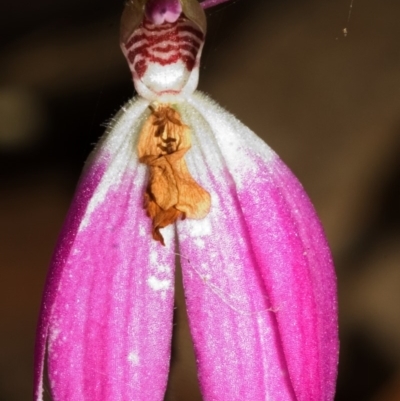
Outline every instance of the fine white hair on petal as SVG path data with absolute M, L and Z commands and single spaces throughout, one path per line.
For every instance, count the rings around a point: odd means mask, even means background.
M 237 179 L 236 185 L 240 187 L 246 184 L 246 177 L 257 170 L 257 166 L 254 161 L 255 157 L 244 157 L 251 152 L 251 156 L 259 155 L 266 162 L 274 160 L 277 156 L 273 150 L 247 127 L 243 124 L 231 114 L 218 105 L 211 99 L 202 93 L 197 91 L 188 100 L 188 104 L 185 103 L 181 106 L 185 122 L 189 125 L 198 136 L 202 136 L 202 132 L 212 132 L 213 139 L 206 139 L 215 141 L 224 155 L 225 161 L 230 170 L 232 169 L 237 175 Z M 202 138 L 203 144 L 205 139 Z
M 190 228 L 192 235 L 192 237 L 199 237 L 210 236 L 212 233 L 212 228 L 210 222 L 207 218 L 204 218 L 200 220 L 189 220 L 188 219 L 187 224 Z
M 48 346 L 48 350 L 50 351 L 52 350 L 52 346 L 54 342 L 59 336 L 61 332 L 61 331 L 59 328 L 55 327 L 53 329 L 49 331 Z
M 203 94 L 196 92 L 187 102 L 178 104 L 177 108 L 181 114 L 183 122 L 190 127 L 192 136 L 192 147 L 187 154 L 185 159 L 189 170 L 194 179 L 211 194 L 211 211 L 206 217 L 200 220 L 186 220 L 178 223 L 179 239 L 181 243 L 189 242 L 193 248 L 197 248 L 200 253 L 206 249 L 208 262 L 197 265 L 188 262 L 188 266 L 217 297 L 238 313 L 245 315 L 250 315 L 266 310 L 266 306 L 263 301 L 248 304 L 247 298 L 243 296 L 238 280 L 241 261 L 235 257 L 226 259 L 222 264 L 218 262 L 220 254 L 206 246 L 212 238 L 216 238 L 221 234 L 220 227 L 222 223 L 229 227 L 231 217 L 226 212 L 227 208 L 231 208 L 234 214 L 234 206 L 231 200 L 235 198 L 234 192 L 249 184 L 248 177 L 255 177 L 259 169 L 255 155 L 260 155 L 265 165 L 275 160 L 276 154 L 259 138 L 232 115 L 224 110 Z M 223 289 L 225 280 L 230 280 L 231 284 L 229 293 Z M 243 245 L 244 239 L 240 237 L 235 239 L 237 245 Z M 221 196 L 222 191 L 226 191 L 227 198 Z M 235 182 L 231 176 L 235 175 Z
M 147 281 L 148 285 L 155 291 L 163 291 L 167 290 L 171 288 L 171 280 L 165 279 L 167 280 L 162 280 L 154 276 L 150 276 Z
M 80 230 L 85 229 L 89 222 L 91 214 L 104 199 L 111 186 L 118 186 L 127 170 L 141 169 L 143 174 L 145 174 L 145 167 L 139 164 L 136 149 L 136 145 L 141 127 L 147 114 L 146 110 L 150 102 L 141 98 L 135 98 L 122 108 L 113 120 L 115 121 L 101 140 L 87 161 L 87 165 L 102 164 L 107 165 L 106 170 L 88 205 L 86 214 L 80 225 Z
M 139 365 L 140 361 L 140 359 L 138 353 L 134 351 L 133 351 L 129 353 L 128 357 L 128 361 L 132 363 L 132 365 L 136 366 Z

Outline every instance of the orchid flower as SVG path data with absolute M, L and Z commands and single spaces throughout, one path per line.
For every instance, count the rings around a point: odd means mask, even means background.
M 55 253 L 45 289 L 37 340 L 34 401 L 42 400 L 45 358 L 53 401 L 160 401 L 164 399 L 169 371 L 174 299 L 174 271 L 176 254 L 181 255 L 184 290 L 202 397 L 210 401 L 333 401 L 338 355 L 336 281 L 330 252 L 323 231 L 310 201 L 298 181 L 273 151 L 249 129 L 203 94 L 196 91 L 200 58 L 206 31 L 206 20 L 203 8 L 219 4 L 222 0 L 129 0 L 122 17 L 121 46 L 129 64 L 138 96 L 122 108 L 87 162 Z

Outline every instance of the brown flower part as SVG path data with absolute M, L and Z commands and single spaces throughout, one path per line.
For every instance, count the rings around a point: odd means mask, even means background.
M 184 155 L 191 148 L 189 127 L 182 123 L 179 113 L 169 105 L 150 106 L 151 114 L 144 124 L 139 138 L 138 149 L 139 160 L 149 166 L 149 181 L 144 198 L 144 207 L 152 221 L 152 235 L 154 239 L 160 241 L 164 246 L 164 240 L 159 230 L 175 222 L 179 217 L 201 219 L 209 213 L 211 201 L 210 194 L 197 184 L 191 176 L 184 161 Z

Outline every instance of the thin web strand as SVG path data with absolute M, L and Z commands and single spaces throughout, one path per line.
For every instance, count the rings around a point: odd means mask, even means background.
M 343 35 L 346 37 L 348 33 L 348 27 L 350 20 L 353 7 L 354 0 L 351 0 L 349 8 L 349 10 L 346 25 L 344 29 L 343 30 Z
M 351 0 L 350 6 L 349 7 L 349 11 L 347 20 L 347 24 L 349 24 L 350 20 L 353 7 L 354 0 Z

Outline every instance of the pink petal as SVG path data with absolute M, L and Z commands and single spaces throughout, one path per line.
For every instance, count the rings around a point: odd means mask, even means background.
M 168 375 L 172 326 L 173 303 L 174 245 L 172 228 L 163 233 L 168 246 L 164 247 L 150 239 L 150 222 L 143 209 L 143 195 L 146 184 L 146 167 L 138 164 L 134 143 L 148 102 L 140 100 L 130 105 L 128 112 L 122 115 L 89 163 L 79 186 L 54 258 L 45 293 L 38 339 L 35 400 L 41 400 L 43 365 L 46 342 L 50 385 L 54 401 L 112 401 L 138 399 L 163 400 Z
M 193 141 L 200 143 L 188 153 L 187 161 L 189 169 L 195 178 L 212 195 L 212 208 L 209 216 L 200 221 L 183 221 L 178 227 L 184 283 L 192 335 L 198 360 L 200 381 L 205 399 L 222 400 L 266 400 L 329 401 L 333 399 L 338 353 L 336 291 L 335 277 L 330 254 L 323 232 L 308 197 L 292 174 L 266 145 L 232 116 L 201 95 L 195 95 L 190 101 L 194 107 L 182 106 L 185 123 L 195 128 Z
M 200 3 L 200 4 L 204 10 L 205 9 L 210 8 L 223 3 L 230 1 L 231 0 L 205 0 Z

